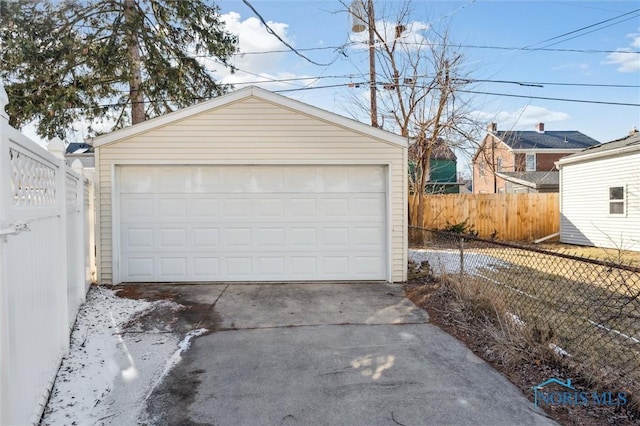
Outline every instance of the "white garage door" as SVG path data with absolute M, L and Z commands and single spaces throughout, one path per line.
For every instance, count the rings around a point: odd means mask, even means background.
M 119 176 L 120 230 L 119 270 L 121 282 L 247 281 L 346 280 L 383 280 L 387 278 L 386 189 L 386 168 L 382 166 L 123 166 L 118 169 Z

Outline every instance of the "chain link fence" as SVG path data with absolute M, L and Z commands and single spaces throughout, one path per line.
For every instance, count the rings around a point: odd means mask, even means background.
M 460 279 L 461 284 L 474 284 L 484 295 L 503 304 L 509 316 L 516 322 L 529 327 L 558 354 L 565 357 L 584 374 L 603 383 L 626 390 L 637 398 L 640 396 L 640 268 L 611 260 L 584 258 L 565 253 L 541 249 L 537 247 L 482 239 L 472 236 L 410 227 L 410 258 L 416 265 L 431 269 L 432 275 Z

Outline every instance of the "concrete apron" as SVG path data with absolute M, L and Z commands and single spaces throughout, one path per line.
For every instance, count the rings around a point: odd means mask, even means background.
M 194 339 L 191 348 L 183 354 L 181 361 L 154 390 L 147 400 L 147 412 L 143 423 L 158 425 L 429 425 L 542 425 L 555 424 L 529 402 L 518 389 L 454 338 L 429 323 L 426 313 L 404 297 L 402 286 L 383 283 L 351 284 L 308 284 L 213 285 L 172 285 L 170 290 L 178 292 L 182 301 L 209 305 L 216 324 L 211 333 Z M 149 286 L 147 291 L 167 291 L 167 286 Z

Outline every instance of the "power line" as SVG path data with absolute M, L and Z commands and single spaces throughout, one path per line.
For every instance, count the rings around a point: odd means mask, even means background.
M 547 100 L 569 102 L 581 103 L 594 104 L 613 105 L 620 106 L 627 106 L 640 107 L 640 103 L 634 103 L 612 102 L 606 101 L 584 100 L 580 99 L 560 98 L 546 97 L 523 95 L 506 94 L 502 93 L 485 92 L 457 89 L 458 92 L 474 94 L 492 95 L 495 96 L 510 97 L 532 99 Z
M 577 83 L 555 82 L 542 82 L 528 81 L 506 80 L 478 79 L 454 79 L 462 83 L 485 83 L 512 84 L 529 87 L 559 86 L 580 87 L 626 88 L 640 88 L 640 85 L 613 84 L 599 83 Z M 352 74 L 325 76 L 316 76 L 284 78 L 280 79 L 255 75 L 268 80 L 244 82 L 239 82 L 234 84 L 249 84 L 270 82 L 274 83 L 305 80 L 334 79 L 351 79 L 364 77 L 364 74 Z M 382 82 L 376 82 L 376 85 L 385 85 L 390 83 Z M 356 84 L 369 84 L 360 82 Z M 418 78 L 423 77 L 427 76 L 418 76 Z
M 527 49 L 537 45 L 543 44 L 572 34 L 603 24 L 634 13 L 640 12 L 640 9 L 637 9 L 602 21 L 571 31 L 567 32 L 533 44 L 524 47 L 523 49 Z
M 623 106 L 640 107 L 640 103 L 630 103 L 576 99 L 547 97 L 509 94 L 503 93 L 476 91 L 457 89 L 457 92 L 463 93 L 518 98 L 568 102 L 604 105 Z M 356 83 L 343 83 L 330 85 L 306 87 L 302 87 L 290 89 L 275 90 L 274 93 L 283 93 L 323 89 L 341 87 L 368 87 L 369 83 L 364 81 Z M 129 105 L 129 101 L 125 103 L 119 102 L 117 103 L 100 104 L 99 107 L 125 107 Z M 172 102 L 171 99 L 142 100 L 142 103 L 147 104 L 162 102 Z M 215 98 L 214 95 L 209 97 L 192 97 L 191 100 L 196 101 L 205 101 Z M 81 110 L 86 107 L 68 107 L 67 110 L 72 109 Z
M 622 51 L 616 50 L 607 50 L 587 49 L 583 49 L 541 48 L 525 48 L 513 47 L 491 46 L 469 45 L 459 45 L 459 47 L 467 48 L 486 49 L 522 51 L 541 51 L 558 52 L 581 53 L 618 53 Z M 622 53 L 636 54 L 640 54 L 640 51 L 625 51 Z
M 235 56 L 254 55 L 265 54 L 282 53 L 286 53 L 293 52 L 289 49 L 283 49 L 281 50 L 258 51 L 238 52 L 232 54 Z M 306 48 L 301 48 L 295 49 L 299 52 L 307 51 L 330 50 L 339 50 L 350 45 L 357 44 L 352 42 L 341 46 L 329 46 Z
M 544 100 L 581 103 L 606 105 L 625 106 L 640 107 L 640 104 L 634 103 L 613 102 L 605 101 L 588 100 L 580 99 L 560 98 L 535 96 L 510 94 L 490 92 L 486 92 L 458 89 L 457 92 L 473 94 L 478 94 L 495 96 L 520 98 Z M 302 88 L 278 90 L 274 92 L 281 93 L 299 91 L 341 87 L 347 86 L 351 84 L 335 84 L 337 85 L 318 86 Z M 355 83 L 364 87 L 369 85 L 365 82 Z
M 601 30 L 620 23 L 625 22 L 629 20 L 638 18 L 640 15 L 635 15 L 620 21 L 612 23 L 608 25 L 598 28 L 594 29 L 590 31 L 575 35 L 575 36 L 549 44 L 543 47 L 548 47 L 556 45 L 576 38 Z M 614 52 L 615 53 L 619 53 L 620 51 L 619 50 Z
M 624 88 L 640 88 L 640 85 L 605 84 L 593 83 L 574 83 L 552 82 L 541 82 L 519 81 L 502 80 L 480 79 L 455 79 L 461 82 L 474 83 L 495 83 L 514 84 L 522 86 L 535 87 L 554 86 L 565 86 L 588 87 Z
M 483 49 L 503 50 L 522 51 L 540 51 L 578 53 L 617 53 L 640 54 L 640 51 L 628 51 L 612 50 L 590 49 L 548 48 L 528 48 L 504 46 L 478 45 L 473 45 L 461 44 L 455 46 L 460 48 Z M 306 48 L 298 48 L 297 51 L 302 52 L 307 51 L 330 50 L 339 50 L 342 54 L 344 49 L 355 45 L 366 44 L 366 42 L 352 42 L 339 46 L 330 46 Z M 281 50 L 257 51 L 241 52 L 237 52 L 232 55 L 236 56 L 253 55 L 284 53 L 288 53 L 292 50 L 285 49 Z M 414 43 L 404 43 L 408 45 L 420 45 L 421 43 L 412 42 Z M 197 57 L 209 57 L 205 55 L 194 56 Z M 442 44 L 431 44 L 437 46 Z
M 331 88 L 342 87 L 346 87 L 350 84 L 348 83 L 342 83 L 338 84 L 329 85 L 321 86 L 317 86 L 305 87 L 290 89 L 286 89 L 276 90 L 273 92 L 278 93 L 282 93 L 298 91 L 312 90 L 321 89 Z M 361 82 L 363 83 L 356 83 L 363 86 L 367 84 L 368 83 Z
M 282 38 L 270 27 L 266 21 L 261 15 L 247 0 L 243 0 L 244 4 L 251 9 L 265 27 L 268 33 L 269 33 L 275 37 L 283 44 L 300 57 L 313 64 L 319 66 L 328 66 L 334 63 L 337 58 L 337 56 L 331 62 L 324 64 L 314 61 L 309 58 L 301 53 L 292 46 Z

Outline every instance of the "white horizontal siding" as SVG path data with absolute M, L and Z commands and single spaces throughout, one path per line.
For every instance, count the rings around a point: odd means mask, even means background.
M 256 98 L 247 98 L 146 132 L 97 148 L 99 222 L 98 226 L 99 270 L 99 280 L 104 283 L 111 283 L 113 278 L 112 223 L 112 177 L 114 164 L 298 164 L 389 164 L 390 170 L 391 243 L 392 281 L 402 281 L 406 279 L 406 219 L 407 215 L 406 190 L 406 149 L 338 125 Z
M 636 152 L 628 155 L 603 158 L 590 161 L 563 165 L 561 175 L 561 242 L 619 249 L 640 250 L 640 153 Z M 626 187 L 626 216 L 609 215 L 609 187 L 622 186 Z

